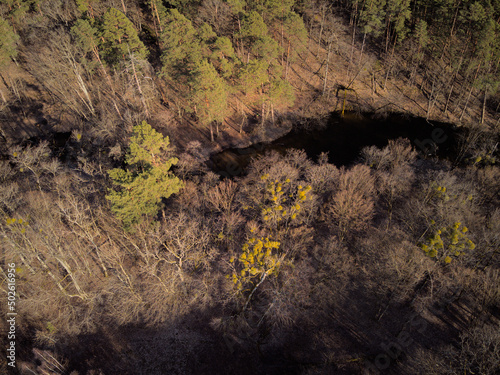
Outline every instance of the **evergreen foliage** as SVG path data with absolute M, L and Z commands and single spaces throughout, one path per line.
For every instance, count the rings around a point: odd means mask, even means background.
M 262 1 L 258 1 L 252 4 L 252 8 L 254 8 L 256 12 L 263 14 L 266 20 L 271 20 L 277 18 L 283 18 L 287 16 L 294 4 L 296 0 L 266 0 Z
M 417 43 L 420 48 L 425 48 L 428 44 L 430 39 L 428 34 L 428 30 L 427 23 L 425 20 L 419 20 L 417 23 L 413 34 L 415 39 L 416 39 Z
M 230 78 L 234 73 L 235 62 L 237 59 L 232 43 L 230 39 L 226 37 L 217 37 L 212 47 L 212 53 L 210 57 L 210 60 L 219 73 L 225 78 Z
M 360 21 L 362 25 L 362 29 L 365 34 L 371 34 L 375 36 L 380 35 L 383 29 L 385 17 L 385 12 L 384 8 L 385 4 L 385 0 L 369 0 L 364 3 L 365 4 L 363 9 L 360 13 Z
M 279 78 L 275 78 L 277 79 L 272 80 L 270 84 L 268 95 L 270 100 L 273 105 L 280 105 L 286 107 L 292 106 L 295 100 L 295 94 L 293 88 L 289 82 Z
M 197 39 L 197 33 L 190 20 L 189 20 L 176 9 L 170 9 L 163 21 L 162 28 L 163 30 L 160 36 L 162 51 L 161 57 L 163 66 L 162 73 L 167 77 L 172 78 L 180 74 L 188 74 L 193 65 L 200 61 L 201 57 L 200 45 Z
M 85 19 L 78 19 L 75 23 L 71 29 L 71 34 L 73 38 L 75 44 L 79 50 L 82 57 L 82 60 L 88 68 L 93 68 L 92 60 L 96 59 L 96 58 L 100 60 L 99 53 L 99 47 L 98 30 L 92 26 L 91 22 Z
M 7 21 L 0 17 L 0 36 L 1 34 L 0 43 L 0 68 L 7 64 L 11 59 L 17 57 L 17 49 L 16 45 L 19 39 L 19 37 L 15 32 L 11 25 Z
M 193 74 L 192 86 L 193 90 L 192 101 L 196 107 L 198 116 L 202 124 L 208 125 L 213 122 L 217 122 L 222 123 L 227 113 L 228 103 L 228 88 L 226 82 L 221 78 L 212 64 L 207 59 L 203 59 L 197 66 Z
M 119 186 L 121 190 L 111 190 L 106 197 L 110 202 L 113 213 L 122 221 L 125 228 L 130 229 L 132 225 L 139 223 L 145 216 L 154 217 L 161 208 L 162 199 L 167 198 L 176 193 L 183 187 L 182 181 L 170 172 L 171 166 L 177 164 L 178 158 L 166 156 L 169 149 L 169 137 L 164 137 L 153 129 L 147 122 L 143 121 L 140 125 L 134 127 L 126 160 L 127 168 L 123 169 L 119 168 L 113 169 L 108 172 L 115 185 Z
M 277 41 L 270 37 L 266 35 L 257 39 L 253 44 L 251 48 L 252 53 L 258 58 L 269 63 L 270 63 L 274 60 L 282 53 L 282 49 L 279 45 Z
M 144 59 L 148 56 L 148 51 L 140 40 L 136 30 L 130 20 L 120 11 L 114 8 L 110 8 L 104 15 L 103 19 L 101 36 L 103 40 L 102 45 L 102 52 L 106 60 L 112 65 L 124 60 L 128 59 L 129 54 L 133 53 L 140 59 Z
M 79 11 L 90 16 L 90 18 L 94 18 L 93 10 L 96 5 L 97 1 L 98 0 L 75 0 L 77 7 Z
M 268 81 L 268 74 L 267 70 L 269 65 L 266 61 L 262 60 L 253 59 L 249 63 L 244 65 L 239 74 L 239 78 L 241 85 L 242 90 L 246 93 L 250 93 L 254 91 L 263 84 Z
M 239 37 L 244 39 L 251 43 L 258 39 L 263 37 L 268 34 L 268 28 L 264 21 L 262 17 L 259 13 L 255 11 L 250 11 L 243 20 Z
M 39 0 L 0 0 L 0 4 L 5 4 L 8 10 L 8 18 L 10 18 L 14 26 L 16 26 L 22 22 L 29 10 L 37 4 Z
M 92 51 L 96 48 L 98 44 L 97 37 L 98 30 L 93 27 L 89 21 L 84 19 L 78 19 L 75 23 L 71 29 L 71 33 L 73 36 L 76 45 L 81 49 L 83 53 L 88 53 Z
M 306 27 L 303 20 L 301 16 L 294 12 L 290 12 L 284 20 L 283 23 L 284 31 L 291 42 L 293 42 L 294 49 L 301 50 L 303 49 L 308 35 Z

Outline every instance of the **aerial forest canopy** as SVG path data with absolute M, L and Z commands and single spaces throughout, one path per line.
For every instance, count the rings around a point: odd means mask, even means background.
M 500 374 L 500 170 L 498 166 L 500 134 L 500 0 L 55 0 L 0 0 L 0 291 L 4 297 L 0 311 L 5 318 L 0 325 L 0 342 L 9 356 L 0 356 L 0 373 L 25 374 L 382 374 Z M 416 140 L 398 128 L 404 137 L 386 135 L 385 142 L 354 150 L 358 158 L 343 166 L 327 153 L 310 154 L 278 144 L 275 151 L 259 154 L 260 145 L 286 134 L 322 136 L 320 130 L 336 131 L 341 143 L 357 145 L 339 129 L 360 118 L 380 121 L 397 115 L 404 122 L 417 117 L 432 131 Z M 249 164 L 243 169 L 234 159 L 221 166 L 211 159 L 217 152 L 236 147 Z M 244 148 L 251 144 L 257 156 L 251 159 Z

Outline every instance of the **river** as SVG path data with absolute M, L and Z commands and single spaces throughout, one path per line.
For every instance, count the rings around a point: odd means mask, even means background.
M 381 148 L 387 145 L 389 140 L 401 137 L 408 138 L 417 150 L 427 157 L 437 157 L 454 161 L 458 152 L 459 136 L 466 130 L 450 124 L 428 121 L 423 118 L 404 116 L 400 114 L 391 114 L 383 119 L 376 119 L 370 114 L 346 114 L 342 119 L 338 113 L 332 113 L 326 122 L 326 127 L 309 130 L 297 129 L 272 142 L 255 144 L 247 148 L 235 149 L 227 149 L 217 154 L 212 155 L 208 163 L 212 170 L 224 177 L 235 177 L 243 174 L 251 159 L 272 150 L 283 153 L 292 148 L 304 150 L 311 159 L 316 160 L 320 153 L 328 151 L 329 161 L 338 166 L 348 166 L 356 161 L 362 148 L 373 145 Z

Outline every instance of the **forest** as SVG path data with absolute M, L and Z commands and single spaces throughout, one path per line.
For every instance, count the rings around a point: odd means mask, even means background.
M 54 375 L 215 374 L 500 374 L 500 91 L 500 0 L 0 0 L 0 313 L 0 373 Z M 350 118 L 382 121 L 395 115 L 407 122 L 416 117 L 433 129 L 421 138 L 388 136 L 384 145 L 365 145 L 351 163 L 339 163 L 327 151 L 312 155 L 299 148 L 280 148 L 255 155 L 245 167 L 232 163 L 214 166 L 213 156 L 228 148 L 241 149 L 271 142 L 287 134 L 315 134 Z

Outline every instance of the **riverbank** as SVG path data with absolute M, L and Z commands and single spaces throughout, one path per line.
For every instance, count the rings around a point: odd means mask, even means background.
M 169 126 L 165 131 L 181 151 L 194 142 L 199 142 L 199 146 L 206 158 L 227 149 L 236 148 L 245 148 L 258 143 L 271 143 L 296 128 L 324 126 L 331 113 L 340 114 L 344 111 L 355 113 L 370 113 L 374 119 L 383 119 L 395 114 L 426 119 L 431 122 L 452 123 L 458 126 L 477 126 L 481 115 L 481 99 L 473 95 L 468 109 L 460 121 L 461 110 L 450 105 L 445 113 L 446 96 L 439 94 L 434 102 L 430 100 L 424 77 L 417 73 L 412 85 L 394 66 L 386 81 L 384 65 L 372 50 L 366 48 L 361 57 L 361 46 L 355 45 L 352 51 L 352 56 L 345 51 L 351 51 L 350 32 L 342 19 L 338 18 L 336 22 L 336 43 L 330 56 L 328 75 L 326 69 L 327 49 L 317 43 L 314 35 L 310 36 L 307 46 L 299 52 L 296 60 L 290 65 L 287 78 L 295 89 L 296 101 L 292 108 L 276 108 L 275 123 L 268 119 L 264 124 L 260 119 L 260 106 L 247 106 L 235 98 L 230 106 L 235 110 L 221 126 L 214 142 L 210 142 L 210 132 L 194 121 L 176 121 L 177 125 Z M 497 126 L 497 120 L 488 113 L 482 128 L 492 130 Z

